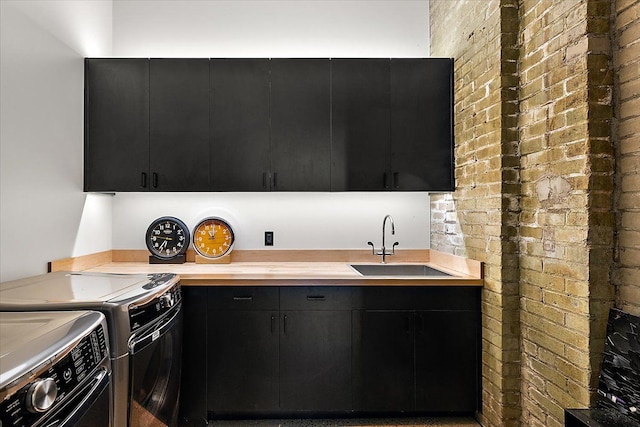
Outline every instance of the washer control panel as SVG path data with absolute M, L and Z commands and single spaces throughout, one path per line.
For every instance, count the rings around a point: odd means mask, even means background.
M 155 321 L 169 311 L 181 301 L 182 298 L 180 285 L 179 282 L 165 292 L 157 296 L 149 302 L 143 305 L 135 305 L 129 307 L 130 326 L 132 332 L 137 330 L 146 325 Z
M 6 397 L 0 404 L 0 427 L 26 427 L 34 424 L 50 410 L 54 408 L 67 397 L 72 394 L 75 389 L 108 355 L 108 348 L 104 328 L 100 325 L 78 343 L 69 353 L 43 373 L 29 382 L 13 394 Z

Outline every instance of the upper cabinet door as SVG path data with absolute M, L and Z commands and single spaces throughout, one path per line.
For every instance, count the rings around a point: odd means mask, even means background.
M 330 191 L 330 59 L 272 59 L 271 64 L 271 132 L 272 190 L 281 191 Z
M 391 132 L 393 185 L 394 189 L 412 191 L 454 191 L 453 168 L 452 91 L 453 61 L 448 58 L 428 58 L 426 59 L 391 59 Z
M 84 191 L 148 191 L 149 184 L 149 61 L 145 59 L 85 59 L 85 159 Z
M 270 191 L 269 104 L 269 73 L 270 67 L 268 59 L 211 59 L 210 121 L 211 125 L 210 165 L 211 171 L 211 191 Z
M 150 160 L 151 186 L 153 191 L 209 191 L 209 59 L 150 59 Z
M 333 59 L 331 63 L 332 110 L 331 183 L 331 191 L 372 191 L 389 189 L 390 179 L 390 63 L 390 59 Z

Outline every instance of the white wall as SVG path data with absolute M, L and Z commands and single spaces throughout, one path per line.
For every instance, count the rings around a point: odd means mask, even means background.
M 112 10 L 110 1 L 13 1 L 1 0 L 0 5 L 0 214 L 0 282 L 46 272 L 47 262 L 81 253 L 73 251 L 78 241 L 85 242 L 81 246 L 85 253 L 109 249 L 111 245 L 111 198 L 105 203 L 104 196 L 83 194 L 82 190 L 83 116 L 83 57 L 111 54 L 111 24 Z M 91 207 L 101 205 L 99 216 L 107 222 L 105 231 L 93 230 L 89 235 L 79 231 L 84 206 Z M 91 214 L 86 214 L 83 221 L 91 221 Z
M 319 0 L 305 1 L 181 1 L 115 0 L 113 13 L 114 27 L 113 56 L 150 57 L 424 57 L 429 55 L 428 1 L 323 1 Z M 113 246 L 120 249 L 145 248 L 144 233 L 151 222 L 159 216 L 174 215 L 184 220 L 191 229 L 202 218 L 209 215 L 222 216 L 230 220 L 237 234 L 236 249 L 263 249 L 264 230 L 275 231 L 275 249 L 340 248 L 368 248 L 367 241 L 380 245 L 382 220 L 385 214 L 392 213 L 396 226 L 399 248 L 429 248 L 429 200 L 425 193 L 241 193 L 138 194 L 118 194 L 113 200 Z
M 236 237 L 235 249 L 264 249 L 264 231 L 274 231 L 274 249 L 368 249 L 367 241 L 372 241 L 379 249 L 381 242 L 383 217 L 390 213 L 394 219 L 396 235 L 392 236 L 390 225 L 387 225 L 387 247 L 397 240 L 400 244 L 397 249 L 422 248 L 428 247 L 429 233 L 429 201 L 424 193 L 384 193 L 377 195 L 361 193 L 161 193 L 120 193 L 115 196 L 113 213 L 114 229 L 114 249 L 145 248 L 144 234 L 151 222 L 160 216 L 169 215 L 179 217 L 192 230 L 199 221 L 208 216 L 217 216 L 226 219 L 234 230 Z
M 429 0 L 309 0 L 289 0 L 283 1 L 249 0 L 168 0 L 160 1 L 138 0 L 115 0 L 113 13 L 114 25 L 114 56 L 181 57 L 424 57 L 429 55 Z
M 275 248 L 364 248 L 368 239 L 379 245 L 382 216 L 387 213 L 393 214 L 401 247 L 428 247 L 429 209 L 428 196 L 419 193 L 377 194 L 278 193 L 270 194 L 119 194 L 115 197 L 82 193 L 83 101 L 83 56 L 203 57 L 428 57 L 428 1 L 301 1 L 237 1 L 65 0 L 22 1 L 0 0 L 0 25 L 0 282 L 45 272 L 48 261 L 116 248 L 144 248 L 143 234 L 150 220 L 169 213 L 183 217 L 191 226 L 206 213 L 221 211 L 231 218 L 238 233 L 238 248 L 262 248 L 262 232 L 267 229 L 275 231 Z

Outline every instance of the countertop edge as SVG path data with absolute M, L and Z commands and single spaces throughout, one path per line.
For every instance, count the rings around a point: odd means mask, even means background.
M 184 264 L 148 264 L 148 251 L 140 250 L 115 250 L 50 262 L 50 271 L 81 271 L 126 274 L 169 272 L 179 275 L 184 286 L 469 286 L 482 287 L 484 283 L 484 268 L 481 262 L 428 249 L 397 251 L 397 256 L 390 260 L 388 264 L 425 264 L 453 275 L 451 276 L 424 277 L 412 276 L 361 276 L 347 265 L 353 263 L 380 264 L 378 257 L 372 256 L 370 251 L 356 250 L 313 250 L 235 251 L 233 261 L 228 264 L 199 264 L 192 261 Z

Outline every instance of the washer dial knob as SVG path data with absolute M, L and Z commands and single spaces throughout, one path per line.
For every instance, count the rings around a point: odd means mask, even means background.
M 173 306 L 175 301 L 173 296 L 171 293 L 167 293 L 160 296 L 160 301 L 161 307 L 168 308 L 174 307 Z
M 26 406 L 28 411 L 32 413 L 41 413 L 47 411 L 53 405 L 58 393 L 58 388 L 55 382 L 52 378 L 44 378 L 36 381 L 30 385 L 26 395 Z

